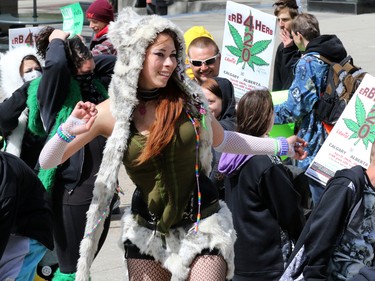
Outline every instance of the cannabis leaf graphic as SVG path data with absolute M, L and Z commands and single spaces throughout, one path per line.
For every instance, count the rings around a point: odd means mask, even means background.
M 357 95 L 355 105 L 356 123 L 354 120 L 346 118 L 343 119 L 345 124 L 349 130 L 354 133 L 348 139 L 358 139 L 354 144 L 355 146 L 361 139 L 367 150 L 367 148 L 369 143 L 374 143 L 375 139 L 375 106 L 374 104 L 366 118 L 366 111 L 362 102 L 360 98 Z
M 264 40 L 258 41 L 254 43 L 253 38 L 254 31 L 251 12 L 250 13 L 249 20 L 245 20 L 245 32 L 243 38 L 235 27 L 228 22 L 230 32 L 232 36 L 234 42 L 236 46 L 232 46 L 228 45 L 224 47 L 226 47 L 230 53 L 237 57 L 237 64 L 243 63 L 242 69 L 245 69 L 246 63 L 254 72 L 254 65 L 261 66 L 265 66 L 270 65 L 257 55 L 267 49 L 272 40 Z

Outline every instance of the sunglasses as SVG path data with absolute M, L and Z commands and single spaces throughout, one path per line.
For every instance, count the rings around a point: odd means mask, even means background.
M 215 63 L 217 58 L 220 54 L 221 53 L 219 53 L 214 56 L 205 60 L 197 60 L 189 59 L 190 63 L 194 66 L 199 67 L 203 65 L 203 64 L 208 65 L 214 64 Z

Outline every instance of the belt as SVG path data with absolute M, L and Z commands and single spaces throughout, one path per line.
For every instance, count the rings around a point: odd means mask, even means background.
M 157 224 L 158 220 L 157 218 L 151 221 L 146 219 L 139 214 L 135 213 L 133 213 L 138 224 L 147 228 L 151 230 L 156 231 Z M 201 219 L 202 219 L 206 218 L 219 211 L 220 207 L 219 201 L 218 201 L 213 202 L 213 203 L 201 210 Z M 171 228 L 175 228 L 195 223 L 196 214 L 193 215 L 195 216 L 184 217 L 182 220 L 175 224 L 171 226 Z

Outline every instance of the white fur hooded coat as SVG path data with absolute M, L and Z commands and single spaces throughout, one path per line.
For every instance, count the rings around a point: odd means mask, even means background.
M 93 199 L 88 212 L 85 236 L 81 243 L 80 250 L 80 258 L 77 266 L 76 281 L 89 280 L 90 268 L 96 251 L 99 238 L 103 229 L 103 222 L 109 211 L 109 207 L 117 182 L 118 173 L 127 144 L 132 113 L 139 101 L 136 96 L 138 84 L 138 78 L 143 65 L 147 48 L 155 39 L 160 32 L 166 29 L 174 31 L 177 35 L 180 45 L 177 51 L 177 67 L 171 77 L 183 91 L 190 94 L 193 100 L 207 102 L 200 87 L 185 74 L 185 55 L 183 33 L 177 26 L 167 19 L 156 15 L 148 16 L 139 16 L 130 8 L 126 8 L 119 15 L 117 21 L 111 23 L 108 35 L 117 50 L 118 56 L 109 90 L 111 111 L 116 120 L 112 135 L 108 138 L 100 168 L 95 185 Z M 203 249 L 210 249 L 217 248 L 226 260 L 228 265 L 227 279 L 231 278 L 233 274 L 233 246 L 235 239 L 235 233 L 230 213 L 225 204 L 221 203 L 222 208 L 220 212 L 200 221 L 198 233 L 187 235 L 182 228 L 177 228 L 174 235 L 167 239 L 167 250 L 160 251 L 161 246 L 160 240 L 151 230 L 135 225 L 129 212 L 124 213 L 122 241 L 129 239 L 140 248 L 141 252 L 153 255 L 158 260 L 172 273 L 172 280 L 183 280 L 187 278 L 190 264 L 196 255 Z M 212 138 L 211 117 L 209 112 L 206 119 L 207 128 L 200 131 L 200 138 L 199 157 L 202 170 L 208 175 L 211 169 L 212 156 L 211 151 Z M 176 246 L 183 250 L 178 253 L 172 250 Z M 175 237 L 182 237 L 187 237 L 182 241 Z
M 20 74 L 20 66 L 23 58 L 28 55 L 34 55 L 42 65 L 43 60 L 38 56 L 35 48 L 27 46 L 21 46 L 11 50 L 4 54 L 0 54 L 0 78 L 1 82 L 0 93 L 0 102 L 2 102 L 7 98 L 11 97 L 14 91 L 21 87 L 24 83 L 24 82 Z M 26 108 L 18 118 L 18 125 L 7 138 L 7 145 L 5 151 L 9 153 L 19 157 L 21 154 L 22 144 L 23 138 L 27 124 L 28 114 L 28 108 Z

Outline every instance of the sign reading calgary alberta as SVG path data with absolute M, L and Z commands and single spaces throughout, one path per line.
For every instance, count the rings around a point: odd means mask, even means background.
M 225 28 L 224 31 L 222 52 L 220 72 L 219 76 L 228 78 L 232 83 L 235 89 L 235 96 L 239 98 L 248 91 L 256 87 L 269 87 L 270 74 L 273 57 L 274 40 L 276 25 L 276 17 L 262 12 L 248 6 L 229 1 L 227 2 Z
M 324 184 L 339 170 L 357 165 L 361 165 L 366 169 L 369 165 L 371 147 L 375 140 L 375 77 L 367 74 L 348 104 L 318 153 L 310 165 L 306 172 L 308 176 Z

